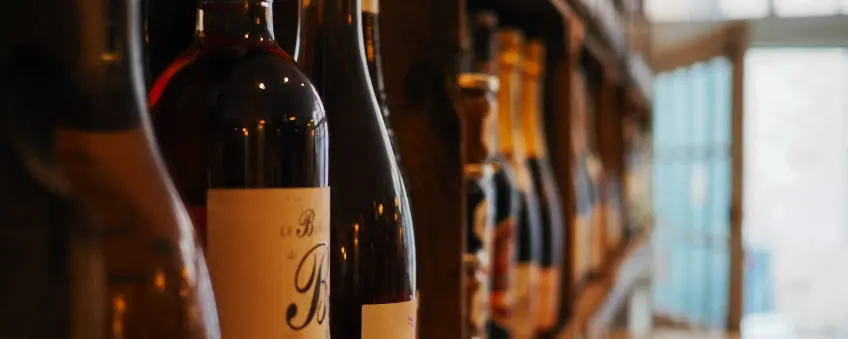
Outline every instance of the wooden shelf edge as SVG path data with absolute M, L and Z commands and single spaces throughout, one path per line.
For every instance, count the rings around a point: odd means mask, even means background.
M 650 267 L 652 259 L 650 244 L 650 231 L 647 231 L 631 239 L 620 255 L 609 266 L 608 274 L 604 279 L 590 283 L 575 303 L 575 312 L 565 329 L 556 337 L 562 339 L 571 339 L 581 337 L 577 334 L 584 333 L 586 329 L 596 329 L 602 327 L 615 316 L 615 312 L 619 309 L 641 272 Z

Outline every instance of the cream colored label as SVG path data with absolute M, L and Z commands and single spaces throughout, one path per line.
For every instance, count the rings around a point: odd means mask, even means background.
M 329 338 L 329 232 L 330 188 L 287 188 L 283 189 L 213 189 L 208 192 L 207 205 L 208 245 L 207 256 L 210 273 L 215 292 L 223 338 Z
M 539 291 L 540 297 L 537 303 L 538 307 L 537 328 L 542 329 L 548 329 L 553 328 L 556 324 L 559 309 L 558 308 L 560 297 L 560 270 L 557 268 L 545 268 L 540 270 L 539 283 Z
M 362 306 L 362 317 L 361 338 L 366 339 L 416 339 L 418 299 L 410 301 L 388 304 L 371 304 Z
M 539 277 L 539 268 L 537 264 L 532 264 L 522 263 L 517 266 L 515 290 L 516 294 L 514 312 L 512 313 L 511 326 L 513 338 L 520 339 L 530 339 L 534 337 L 535 329 L 537 307 Z
M 416 316 L 420 310 L 420 291 L 416 290 Z M 417 315 L 416 317 L 414 338 L 417 339 L 419 335 L 417 334 L 419 333 L 418 326 L 419 324 L 417 320 Z
M 366 12 L 374 14 L 378 14 L 379 12 L 379 0 L 362 0 L 361 7 L 362 12 Z

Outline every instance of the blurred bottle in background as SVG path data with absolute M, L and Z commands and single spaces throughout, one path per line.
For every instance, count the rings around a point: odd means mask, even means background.
M 499 138 L 511 147 L 504 152 L 508 161 L 514 166 L 516 173 L 516 186 L 521 194 L 517 233 L 517 266 L 515 289 L 515 304 L 510 323 L 511 335 L 516 338 L 530 338 L 534 336 L 538 310 L 537 305 L 540 296 L 538 288 L 542 253 L 541 242 L 542 222 L 537 190 L 532 179 L 522 127 L 521 112 L 521 67 L 524 42 L 523 34 L 519 30 L 508 28 L 501 28 L 498 33 L 499 63 L 498 71 L 501 88 L 499 95 Z
M 22 158 L 24 166 L 15 166 L 16 160 L 3 164 L 4 171 L 23 179 L 14 181 L 21 195 L 13 205 L 16 213 L 3 212 L 13 221 L 39 208 L 51 208 L 32 215 L 25 229 L 8 224 L 13 236 L 5 240 L 20 240 L 14 259 L 29 266 L 18 277 L 27 284 L 11 290 L 20 296 L 4 300 L 0 312 L 0 333 L 4 337 L 29 338 L 167 338 L 220 339 L 214 300 L 203 257 L 196 246 L 192 226 L 162 166 L 151 134 L 143 97 L 142 42 L 140 12 L 136 1 L 77 0 L 37 2 L 38 8 L 21 8 L 10 22 L 16 25 L 17 39 L 10 39 L 2 50 L 4 65 L 14 65 L 4 73 L 3 125 L 10 130 L 5 155 Z M 10 312 L 23 299 L 28 305 Z M 43 100 L 44 93 L 50 93 L 54 100 Z M 37 310 L 38 316 L 25 310 Z

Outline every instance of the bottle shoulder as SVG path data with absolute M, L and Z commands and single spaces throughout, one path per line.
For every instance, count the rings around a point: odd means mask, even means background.
M 312 116 L 312 119 L 323 120 L 324 107 L 321 100 L 310 80 L 301 70 L 290 56 L 276 45 L 208 44 L 197 43 L 173 62 L 159 77 L 150 92 L 150 106 L 156 111 L 169 110 L 174 106 L 183 106 L 191 102 L 208 106 L 223 115 L 253 115 L 257 118 L 271 118 L 278 114 L 280 118 Z

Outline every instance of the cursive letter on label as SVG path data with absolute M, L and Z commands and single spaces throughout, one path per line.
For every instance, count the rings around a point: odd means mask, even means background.
M 300 226 L 297 230 L 298 237 L 302 238 L 308 236 L 312 236 L 314 231 L 314 227 L 315 211 L 311 209 L 306 209 L 301 215 L 299 221 Z
M 319 324 L 323 324 L 327 317 L 329 302 L 329 288 L 328 284 L 329 280 L 328 242 L 322 242 L 317 244 L 306 253 L 299 263 L 296 271 L 294 284 L 298 294 L 303 295 L 312 293 L 308 311 L 306 312 L 306 316 L 302 323 L 298 324 L 293 323 L 294 318 L 299 315 L 299 305 L 293 302 L 288 306 L 287 313 L 287 324 L 294 330 L 300 330 L 306 328 L 314 319 Z

